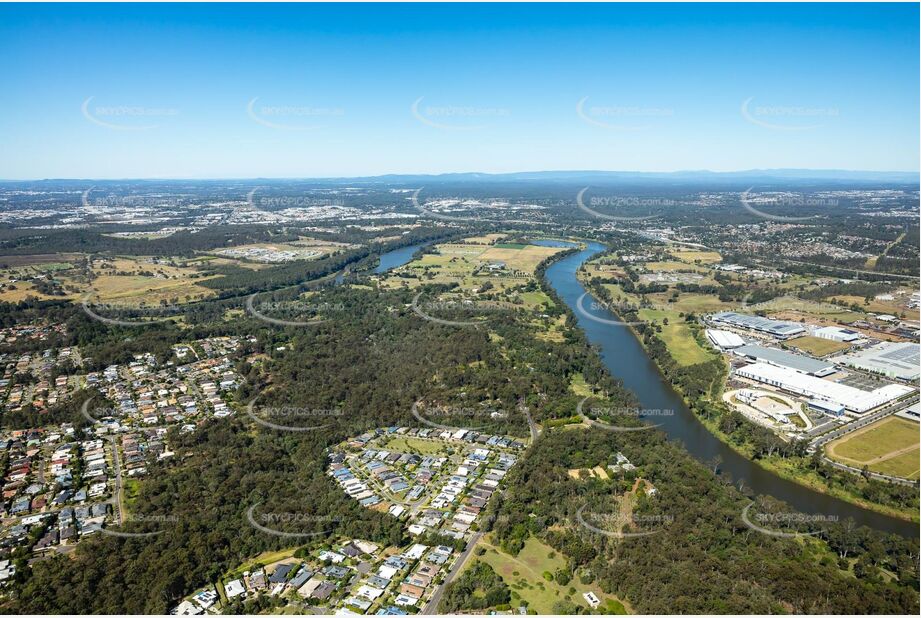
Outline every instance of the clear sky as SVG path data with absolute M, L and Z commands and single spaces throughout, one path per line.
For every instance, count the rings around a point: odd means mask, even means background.
M 3 5 L 0 11 L 0 178 L 307 177 L 476 171 L 583 170 L 665 171 L 699 169 L 803 168 L 918 171 L 919 167 L 919 9 L 917 4 L 507 5 Z

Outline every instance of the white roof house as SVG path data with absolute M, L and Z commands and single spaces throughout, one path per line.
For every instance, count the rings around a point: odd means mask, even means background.
M 402 556 L 408 559 L 420 559 L 428 548 L 428 546 L 421 544 L 415 544 L 403 553 Z
M 243 583 L 241 579 L 236 579 L 229 582 L 224 586 L 225 593 L 228 598 L 233 598 L 240 595 L 245 593 L 245 588 Z

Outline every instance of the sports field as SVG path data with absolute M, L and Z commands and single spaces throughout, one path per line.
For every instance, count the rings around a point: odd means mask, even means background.
M 830 443 L 826 448 L 826 453 L 832 459 L 860 469 L 866 465 L 870 471 L 911 479 L 919 479 L 919 423 L 893 416 L 889 416 L 867 427 L 856 431 Z

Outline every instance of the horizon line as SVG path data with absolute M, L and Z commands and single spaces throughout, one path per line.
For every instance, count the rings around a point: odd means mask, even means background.
M 921 180 L 921 170 L 882 170 L 823 168 L 754 168 L 718 171 L 707 169 L 682 169 L 665 171 L 617 170 L 591 169 L 547 169 L 504 172 L 462 171 L 446 172 L 389 172 L 385 173 L 323 176 L 195 176 L 181 177 L 177 176 L 117 177 L 55 177 L 33 178 L 0 178 L 0 182 L 94 181 L 192 181 L 279 180 L 307 181 L 381 179 L 390 177 L 413 176 L 437 178 L 447 176 L 475 175 L 486 176 L 509 176 L 527 174 L 614 174 L 659 175 L 698 174 L 726 175 L 750 173 L 795 172 L 804 173 L 879 174 L 883 175 L 894 174 L 917 175 Z

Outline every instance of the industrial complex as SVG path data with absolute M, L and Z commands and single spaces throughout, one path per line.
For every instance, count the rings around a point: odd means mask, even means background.
M 880 341 L 864 332 L 849 328 L 791 322 L 733 312 L 721 312 L 707 316 L 706 338 L 724 357 L 730 365 L 730 386 L 722 399 L 751 421 L 772 430 L 785 439 L 808 437 L 813 440 L 830 431 L 838 431 L 852 423 L 855 428 L 895 414 L 906 420 L 917 421 L 918 415 L 919 343 Z M 824 353 L 821 358 L 794 350 L 823 349 L 801 343 L 822 339 L 845 344 Z
M 919 368 L 921 361 L 921 345 L 907 342 L 885 342 L 857 353 L 843 356 L 839 360 L 842 364 L 873 373 L 905 381 L 917 381 L 921 375 Z

